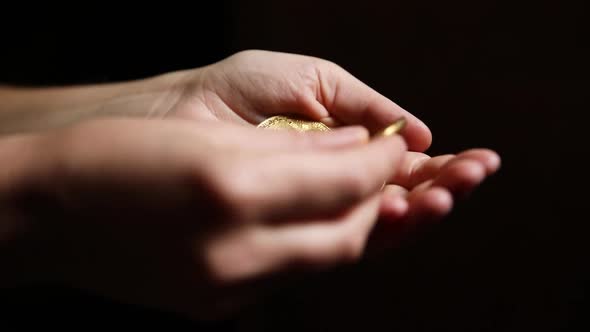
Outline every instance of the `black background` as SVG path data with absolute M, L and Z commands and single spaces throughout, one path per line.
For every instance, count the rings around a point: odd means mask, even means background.
M 384 258 L 325 275 L 277 294 L 238 322 L 227 323 L 254 330 L 321 331 L 356 330 L 435 331 L 558 331 L 588 328 L 588 238 L 585 114 L 589 109 L 588 42 L 588 5 L 583 1 L 434 1 L 365 1 L 346 4 L 341 1 L 300 1 L 287 3 L 267 0 L 254 2 L 198 3 L 190 8 L 163 6 L 135 13 L 115 15 L 115 8 L 90 19 L 91 9 L 80 9 L 56 21 L 27 16 L 4 25 L 0 81 L 28 84 L 57 84 L 105 82 L 137 78 L 177 69 L 200 66 L 221 59 L 239 50 L 254 48 L 308 54 L 332 60 L 425 121 L 431 127 L 435 139 L 430 154 L 446 153 L 479 146 L 494 148 L 503 156 L 503 167 L 465 202 L 458 203 L 451 217 Z M 201 326 L 169 315 L 110 303 L 59 290 L 11 291 L 7 300 L 13 320 L 25 316 L 59 326 L 72 326 L 78 319 L 86 326 L 115 326 L 116 317 L 128 326 L 191 329 Z M 57 21 L 67 25 L 57 28 Z

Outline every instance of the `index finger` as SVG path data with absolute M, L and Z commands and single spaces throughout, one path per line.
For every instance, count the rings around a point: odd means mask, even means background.
M 246 214 L 257 220 L 285 220 L 302 219 L 339 213 L 353 206 L 379 191 L 385 181 L 398 168 L 407 147 L 401 137 L 388 137 L 376 139 L 367 144 L 337 151 L 277 154 L 271 155 L 272 162 L 256 159 L 257 167 L 250 167 L 247 176 L 241 177 L 244 182 L 235 182 L 233 188 L 238 191 L 237 197 L 246 197 L 252 203 L 247 205 Z
M 318 79 L 319 83 L 318 100 L 335 120 L 348 125 L 355 124 L 365 126 L 372 133 L 379 131 L 401 117 L 405 117 L 408 121 L 407 125 L 402 134 L 406 141 L 410 150 L 423 152 L 431 145 L 432 135 L 428 127 L 420 120 L 387 98 L 365 84 L 342 68 L 330 62 L 322 62 L 318 67 Z

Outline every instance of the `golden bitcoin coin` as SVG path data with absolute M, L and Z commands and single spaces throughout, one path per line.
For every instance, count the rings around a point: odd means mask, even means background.
M 295 130 L 300 132 L 313 131 L 328 131 L 331 129 L 321 122 L 315 121 L 310 121 L 301 119 L 291 118 L 284 116 L 274 116 L 267 119 L 258 125 L 259 128 L 276 129 L 280 130 L 285 129 Z
M 259 128 L 275 129 L 282 130 L 280 129 L 295 130 L 300 132 L 313 131 L 328 131 L 331 129 L 322 122 L 292 118 L 284 116 L 274 116 L 265 120 L 258 125 Z M 382 130 L 376 133 L 373 137 L 384 136 L 391 136 L 401 131 L 405 127 L 407 123 L 406 119 L 402 117 Z

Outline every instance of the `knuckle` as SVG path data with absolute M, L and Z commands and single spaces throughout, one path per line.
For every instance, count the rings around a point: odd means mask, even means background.
M 342 71 L 344 70 L 341 66 L 334 62 L 323 58 L 313 57 L 316 66 L 321 69 L 324 70 L 332 72 L 337 71 Z
M 256 186 L 253 182 L 254 175 L 240 162 L 229 162 L 230 166 L 216 167 L 213 171 L 213 183 L 212 185 L 214 194 L 217 198 L 219 205 L 224 212 L 234 217 L 243 217 L 248 215 L 249 207 L 255 203 L 256 190 Z
M 256 49 L 246 49 L 248 50 L 243 50 L 235 53 L 229 58 L 233 59 L 248 59 L 257 57 L 264 53 L 264 51 Z
M 336 63 L 332 61 L 320 58 L 312 58 L 310 65 L 314 68 L 314 72 L 319 73 L 319 77 L 327 79 L 324 83 L 329 83 L 329 85 L 334 85 L 337 83 L 337 79 L 349 73 L 345 69 Z

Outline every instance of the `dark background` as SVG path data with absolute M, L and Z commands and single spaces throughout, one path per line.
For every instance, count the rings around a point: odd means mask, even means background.
M 590 272 L 587 266 L 588 237 L 587 214 L 585 114 L 589 109 L 589 88 L 588 5 L 583 1 L 384 1 L 368 0 L 346 4 L 341 1 L 285 1 L 197 3 L 193 8 L 173 7 L 132 15 L 88 17 L 90 10 L 66 16 L 64 27 L 56 27 L 57 20 L 41 24 L 35 18 L 4 29 L 0 81 L 27 84 L 56 84 L 105 82 L 143 77 L 171 70 L 201 66 L 221 59 L 239 50 L 253 48 L 306 54 L 330 59 L 425 121 L 431 127 L 435 139 L 430 154 L 448 153 L 479 146 L 494 148 L 503 156 L 503 168 L 464 202 L 442 224 L 423 233 L 388 256 L 353 269 L 343 269 L 285 289 L 239 320 L 219 327 L 241 326 L 251 330 L 314 331 L 362 330 L 429 331 L 557 331 L 588 329 Z M 114 326 L 115 317 L 128 326 L 191 329 L 201 326 L 169 315 L 110 303 L 53 289 L 9 293 L 10 313 L 30 313 L 31 318 L 64 326 L 75 317 L 89 325 Z M 22 26 L 35 26 L 33 32 L 23 32 Z

